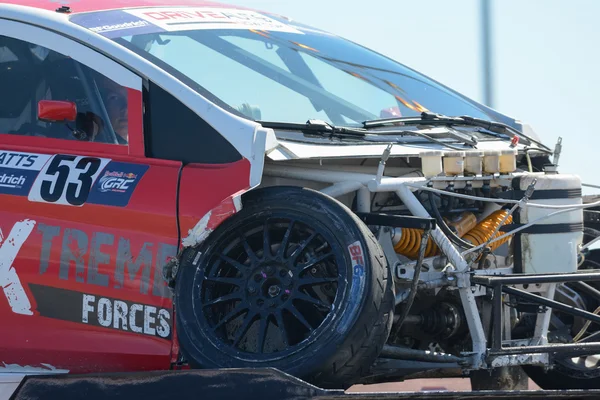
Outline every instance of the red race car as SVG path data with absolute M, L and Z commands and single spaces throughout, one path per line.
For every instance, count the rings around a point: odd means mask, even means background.
M 529 127 L 484 106 L 392 60 L 329 33 L 268 13 L 192 0 L 135 0 L 75 1 L 67 5 L 51 0 L 10 0 L 0 4 L 0 278 L 5 299 L 1 300 L 0 373 L 81 373 L 160 370 L 186 365 L 196 368 L 274 367 L 325 387 L 347 387 L 353 383 L 398 378 L 410 371 L 439 370 L 444 366 L 467 372 L 523 364 L 542 386 L 597 386 L 600 374 L 597 365 L 573 360 L 594 353 L 569 344 L 596 330 L 598 316 L 590 312 L 600 304 L 593 289 L 565 285 L 592 255 L 584 241 L 582 207 L 581 184 L 578 176 L 557 174 L 548 149 Z M 567 358 L 543 346 L 553 341 L 566 343 Z M 593 270 L 576 279 L 598 277 Z M 557 367 L 546 372 L 540 365 Z

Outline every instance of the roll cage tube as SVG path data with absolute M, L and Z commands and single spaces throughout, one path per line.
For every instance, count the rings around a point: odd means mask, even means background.
M 96 81 L 93 77 L 94 74 L 90 72 L 90 76 L 82 69 L 80 63 L 75 63 L 75 67 L 79 76 L 82 81 L 83 88 L 90 101 L 92 110 L 93 109 L 99 110 L 102 114 L 101 118 L 108 122 L 103 125 L 103 133 L 111 139 L 107 143 L 119 144 L 118 142 L 107 111 Z M 89 83 L 91 80 L 93 83 L 93 89 Z

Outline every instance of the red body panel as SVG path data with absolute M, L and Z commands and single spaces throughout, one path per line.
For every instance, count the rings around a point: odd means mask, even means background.
M 208 211 L 215 210 L 207 228 L 213 230 L 220 221 L 235 212 L 230 197 L 249 188 L 250 163 L 245 159 L 236 163 L 223 165 L 189 165 L 184 168 L 181 179 L 179 216 L 180 220 L 181 237 L 185 238 L 188 233 Z M 217 209 L 221 204 L 224 206 L 221 210 Z
M 32 302 L 32 311 L 40 308 L 29 288 L 32 284 L 57 288 L 164 309 L 172 311 L 172 301 L 161 274 L 161 268 L 169 255 L 173 255 L 177 247 L 176 208 L 176 189 L 179 163 L 159 163 L 155 165 L 144 160 L 150 166 L 134 192 L 127 207 L 122 208 L 91 204 L 80 207 L 31 202 L 22 197 L 1 195 L 0 224 L 6 236 L 16 221 L 27 218 L 36 221 L 36 226 L 18 254 L 14 266 Z M 0 353 L 4 362 L 22 365 L 35 365 L 45 363 L 77 373 L 104 371 L 120 371 L 168 368 L 170 362 L 171 340 L 133 332 L 120 329 L 112 329 L 40 316 L 36 310 L 33 316 L 13 314 L 6 302 L 0 300 L 0 311 L 5 327 Z M 128 240 L 132 259 L 138 258 L 144 244 L 151 255 L 151 265 L 144 266 L 132 280 L 126 266 L 119 280 L 116 261 L 122 240 Z M 89 268 L 94 259 L 97 266 L 97 275 L 103 275 L 108 285 L 94 284 Z M 71 254 L 83 261 L 84 269 L 77 270 L 77 262 L 70 262 L 68 267 L 64 266 L 65 253 Z M 94 240 L 98 240 L 98 233 L 104 234 L 105 243 L 96 247 L 100 250 L 93 254 Z M 59 230 L 45 248 L 42 239 L 49 241 L 51 229 Z M 54 307 L 68 307 L 58 299 Z M 147 271 L 147 282 L 141 277 Z M 49 248 L 49 255 L 43 252 Z
M 190 164 L 181 169 L 181 162 L 145 158 L 142 91 L 128 88 L 129 143 L 125 146 L 0 133 L 0 320 L 0 364 L 58 369 L 76 373 L 134 371 L 168 369 L 178 354 L 171 292 L 162 275 L 162 269 L 169 258 L 176 255 L 180 242 L 197 223 L 212 210 L 206 229 L 211 230 L 235 212 L 233 196 L 249 188 L 250 164 L 246 159 L 230 164 L 218 165 Z M 73 2 L 75 11 L 89 11 L 114 8 L 166 5 L 155 1 L 116 0 Z M 52 1 L 25 0 L 8 2 L 54 10 L 62 5 Z M 182 0 L 176 4 L 214 6 L 210 3 Z M 90 172 L 95 166 L 97 173 Z
M 98 11 L 125 8 L 146 7 L 169 7 L 186 6 L 209 7 L 226 7 L 240 9 L 245 9 L 242 7 L 207 1 L 195 0 L 178 0 L 174 1 L 162 0 L 110 0 L 106 1 L 96 0 L 84 0 L 67 4 L 71 9 L 73 13 Z M 3 3 L 14 4 L 50 10 L 55 10 L 63 5 L 55 0 L 4 0 Z

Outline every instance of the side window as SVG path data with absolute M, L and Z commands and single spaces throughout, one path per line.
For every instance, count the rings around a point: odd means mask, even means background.
M 128 140 L 128 101 L 126 88 L 67 56 L 32 43 L 0 35 L 0 134 L 7 134 L 42 137 L 66 140 L 75 140 L 126 145 Z
M 149 87 L 145 94 L 146 98 L 146 109 L 144 125 L 145 129 L 146 153 L 148 157 L 179 161 L 185 163 L 222 164 L 234 162 L 243 158 L 231 143 L 226 140 L 223 136 L 199 116 L 173 96 L 152 82 L 150 82 Z

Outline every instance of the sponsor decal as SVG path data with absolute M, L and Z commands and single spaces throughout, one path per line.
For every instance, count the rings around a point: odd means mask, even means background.
M 17 314 L 28 315 L 33 315 L 30 301 L 25 292 L 14 265 L 13 264 L 22 246 L 30 235 L 36 225 L 35 221 L 26 219 L 15 223 L 6 238 L 3 237 L 2 230 L 0 230 L 0 285 L 13 312 Z
M 39 172 L 50 157 L 51 156 L 45 155 L 18 152 L 0 151 L 0 194 L 4 194 L 22 196 L 27 196 Z
M 128 204 L 131 197 L 137 185 L 150 166 L 117 162 L 114 161 L 109 163 L 93 187 L 88 202 L 95 204 L 100 204 L 124 207 Z
M 89 195 L 90 189 L 102 170 L 110 161 L 109 159 L 70 155 L 58 154 L 51 157 L 40 172 L 34 182 L 28 197 L 31 202 L 42 202 L 62 205 L 81 206 L 85 203 Z
M 158 33 L 164 30 L 146 20 L 138 18 L 129 14 L 122 10 L 111 10 L 71 15 L 70 21 L 79 25 L 87 28 L 94 32 L 109 38 L 115 38 L 130 35 L 134 35 L 148 33 Z
M 95 232 L 90 235 L 80 230 L 38 223 L 36 234 L 42 234 L 39 271 L 40 275 L 56 276 L 61 280 L 108 288 L 134 290 L 143 295 L 149 295 L 161 298 L 170 298 L 171 294 L 162 275 L 162 268 L 170 258 L 177 254 L 177 246 L 174 244 L 147 242 L 132 243 L 129 238 L 103 232 Z
M 136 181 L 137 175 L 132 173 L 114 172 L 106 171 L 100 179 L 99 184 L 99 191 L 103 193 L 112 192 L 123 193 L 130 189 L 130 185 Z
M 125 10 L 125 12 L 149 22 L 167 31 L 174 31 L 204 29 L 248 29 L 270 31 L 276 31 L 303 34 L 300 31 L 282 22 L 275 20 L 257 12 L 245 10 L 218 8 L 190 7 L 164 7 L 162 8 L 154 8 Z
M 18 169 L 27 170 L 40 171 L 44 165 L 51 156 L 47 155 L 18 152 L 0 151 L 0 167 Z
M 167 339 L 171 339 L 172 323 L 171 312 L 167 309 L 151 305 L 128 301 L 76 291 L 34 284 L 28 284 L 37 305 L 37 310 L 42 317 L 62 320 L 144 335 Z
M 37 175 L 36 171 L 0 167 L 0 194 L 7 194 L 12 195 L 27 196 L 34 181 Z
M 111 159 L 61 154 L 50 155 L 16 152 L 0 151 L 0 194 L 27 196 L 29 201 L 71 206 L 82 206 L 87 203 L 121 207 L 127 206 L 135 188 L 150 166 L 111 161 Z
M 349 252 L 352 264 L 352 276 L 350 294 L 348 301 L 351 305 L 350 309 L 357 309 L 356 305 L 360 304 L 364 290 L 365 282 L 364 276 L 365 274 L 365 264 L 364 253 L 360 241 L 356 241 L 348 246 L 348 252 Z M 343 332 L 351 321 L 354 313 L 347 313 L 343 316 L 342 320 L 338 326 L 338 332 Z
M 102 33 L 111 31 L 115 31 L 133 28 L 145 27 L 150 25 L 149 22 L 142 20 L 136 20 L 138 21 L 133 21 L 116 24 L 99 26 L 88 28 L 97 33 Z

